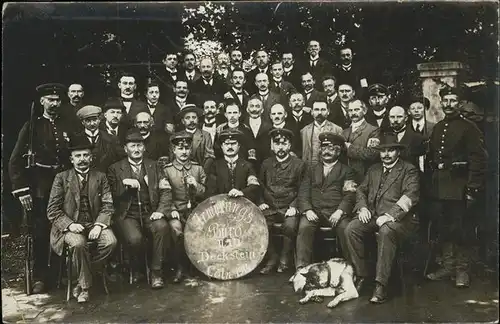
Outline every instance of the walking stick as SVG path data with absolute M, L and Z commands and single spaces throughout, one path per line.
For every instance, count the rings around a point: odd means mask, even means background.
M 142 230 L 144 234 L 144 226 L 142 216 L 142 203 L 140 197 L 140 191 L 141 190 L 137 189 L 137 197 L 139 209 L 139 214 L 141 230 Z M 150 271 L 149 266 L 147 248 L 147 244 L 146 246 L 146 250 L 144 254 L 145 255 L 146 275 L 147 281 L 149 285 L 150 282 Z
M 33 268 L 34 258 L 33 247 L 32 226 L 32 222 L 31 211 L 25 210 L 26 224 L 27 234 L 25 240 L 25 254 L 24 275 L 25 291 L 26 295 L 31 295 L 32 290 L 33 278 Z

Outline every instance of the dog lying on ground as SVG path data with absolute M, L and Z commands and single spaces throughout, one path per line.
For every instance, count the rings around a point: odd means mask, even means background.
M 345 259 L 339 258 L 334 258 L 324 262 L 311 264 L 298 270 L 289 280 L 293 284 L 295 292 L 304 292 L 305 296 L 299 300 L 299 304 L 304 304 L 312 300 L 315 301 L 322 301 L 322 297 L 336 297 L 326 306 L 332 308 L 336 306 L 341 302 L 357 298 L 359 296 L 354 283 L 356 279 L 352 265 L 348 263 Z

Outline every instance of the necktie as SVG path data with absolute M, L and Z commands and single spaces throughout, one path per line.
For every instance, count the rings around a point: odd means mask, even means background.
M 380 185 L 379 188 L 381 188 L 385 182 L 390 171 L 390 169 L 384 168 L 384 171 L 381 177 Z
M 189 77 L 190 82 L 191 81 L 193 80 L 193 76 L 191 74 Z
M 124 103 L 130 103 L 133 101 L 131 99 L 127 99 L 123 98 L 122 101 Z
M 415 129 L 416 131 L 417 132 L 421 132 L 420 125 L 421 124 L 417 124 Z
M 327 99 L 329 105 L 330 104 L 334 101 L 330 98 L 332 97 L 328 97 Z
M 109 129 L 110 134 L 114 136 L 118 135 L 117 134 L 117 133 L 116 129 Z
M 97 136 L 89 136 L 89 141 L 90 139 L 91 144 L 94 144 L 92 145 L 96 144 L 97 140 Z
M 81 189 L 84 188 L 87 182 L 87 174 L 83 173 L 76 172 L 79 174 L 80 178 L 80 183 Z
M 131 164 L 132 170 L 138 180 L 140 176 L 141 165 L 139 164 L 140 165 L 135 164 Z

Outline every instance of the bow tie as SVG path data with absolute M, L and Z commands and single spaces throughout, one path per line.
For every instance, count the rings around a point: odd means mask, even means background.
M 156 107 L 156 105 L 149 105 L 150 110 L 151 109 L 155 109 Z
M 235 91 L 236 96 L 237 95 L 241 95 L 242 93 L 242 91 Z
M 211 122 L 213 123 L 205 123 L 204 126 L 208 128 L 212 128 L 215 124 L 215 122 Z
M 131 103 L 132 101 L 132 99 L 130 99 L 122 98 L 122 102 L 125 103 Z

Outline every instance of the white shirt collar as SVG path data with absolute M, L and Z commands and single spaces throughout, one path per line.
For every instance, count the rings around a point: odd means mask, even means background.
M 186 69 L 186 76 L 189 76 L 194 77 L 196 71 L 194 70 L 193 70 L 190 72 L 189 73 Z
M 291 72 L 289 71 L 293 70 L 293 65 L 289 68 L 283 67 L 283 68 L 285 72 Z
M 351 69 L 352 67 L 352 63 L 348 64 L 350 65 L 342 65 L 342 69 L 344 70 L 348 70 L 347 71 Z
M 384 172 L 387 169 L 392 169 L 399 160 L 399 159 L 400 158 L 396 159 L 396 161 L 389 165 L 387 165 L 383 164 Z
M 121 94 L 121 98 L 123 99 L 132 100 L 134 98 L 134 94 L 129 95 Z
M 311 93 L 313 93 L 311 92 L 315 89 L 312 89 L 308 91 L 306 90 L 304 90 L 304 93 L 307 95 Z
M 133 161 L 129 158 L 128 157 L 128 161 L 130 165 L 137 167 L 141 165 L 142 165 L 143 161 L 142 159 L 138 162 L 137 163 Z
M 226 156 L 224 156 L 224 160 L 225 159 L 227 163 L 236 163 L 237 159 L 238 161 L 238 156 L 237 154 L 234 158 L 230 158 Z
M 267 96 L 269 93 L 269 88 L 268 91 L 267 89 L 265 93 L 264 91 L 264 93 L 259 90 L 259 95 L 262 96 Z
M 292 114 L 296 117 L 298 117 L 298 118 L 303 116 L 304 113 L 303 110 L 301 110 L 298 112 L 297 112 L 294 110 L 292 110 Z
M 281 159 L 277 156 L 275 156 L 277 161 L 281 163 L 282 162 L 286 161 L 290 156 L 290 154 L 288 154 L 283 158 Z
M 205 85 L 208 84 L 212 85 L 213 83 L 213 78 L 211 78 L 208 80 L 207 80 L 203 78 L 203 81 Z
M 243 93 L 243 89 L 239 89 L 239 90 L 233 87 L 232 88 L 232 89 L 237 95 L 240 94 L 242 95 Z
M 227 126 L 230 128 L 235 128 L 239 127 L 239 122 L 238 122 L 234 124 L 230 124 L 228 121 Z
M 333 101 L 337 98 L 338 94 L 336 91 L 333 95 L 327 97 L 329 98 Z
M 326 168 L 330 168 L 330 169 L 334 167 L 332 166 L 335 166 L 338 161 L 338 159 L 334 161 L 335 162 L 329 163 L 321 162 L 323 163 L 323 167 Z
M 175 100 L 178 102 L 185 102 L 187 98 L 186 97 L 182 98 L 177 96 L 175 96 Z
M 166 71 L 167 71 L 172 74 L 173 74 L 177 73 L 177 69 L 175 68 L 176 69 L 171 69 L 167 67 L 166 66 Z
M 278 80 L 273 77 L 273 81 L 277 83 L 282 83 L 280 82 L 284 79 L 282 78 Z
M 85 129 L 84 130 L 84 131 L 87 136 L 94 137 L 98 135 L 99 135 L 99 129 L 98 129 L 93 133 L 89 131 L 91 130 Z
M 386 108 L 384 108 L 380 111 L 373 110 L 373 112 L 377 117 L 381 117 L 385 114 L 386 110 Z
M 417 125 L 420 125 L 422 130 L 422 128 L 423 128 L 425 124 L 424 119 L 423 117 L 422 119 L 418 120 L 412 119 L 412 124 L 413 128 L 416 128 Z
M 89 173 L 90 168 L 85 169 L 87 170 L 82 171 L 78 170 L 75 168 L 75 171 L 80 178 L 84 178 L 82 177 L 85 176 Z
M 148 132 L 146 135 L 142 136 L 144 140 L 148 138 L 151 134 L 151 132 Z
M 318 124 L 318 122 L 316 121 L 314 121 L 314 125 L 317 127 L 321 128 L 325 126 L 327 121 L 326 118 L 325 120 L 322 124 Z
M 309 55 L 309 60 L 312 61 L 317 61 L 319 58 L 319 54 L 314 57 L 310 56 Z
M 213 124 L 212 127 L 214 127 L 216 123 L 216 119 L 215 117 L 211 119 L 210 120 L 205 118 L 204 122 L 204 126 L 206 124 Z
M 197 128 L 196 128 L 192 130 L 191 130 L 187 128 L 185 128 L 185 131 L 189 133 L 194 134 L 197 130 Z
M 358 128 L 362 125 L 365 120 L 364 118 L 356 122 L 351 122 L 351 126 L 352 130 L 354 130 Z
M 249 117 L 249 123 L 254 123 L 252 124 L 261 123 L 262 119 L 260 115 L 258 118 L 255 118 Z
M 284 121 L 280 124 L 276 124 L 278 125 L 273 124 L 273 127 L 279 129 L 283 129 L 285 125 L 285 121 Z

